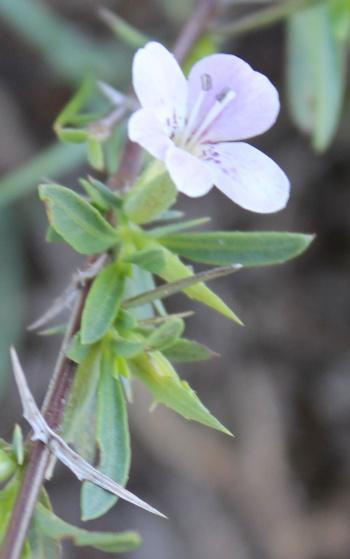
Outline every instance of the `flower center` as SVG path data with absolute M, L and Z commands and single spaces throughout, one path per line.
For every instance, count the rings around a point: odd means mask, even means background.
M 215 101 L 211 108 L 208 112 L 205 117 L 196 129 L 195 128 L 201 108 L 208 92 L 212 89 L 213 85 L 212 79 L 209 74 L 203 74 L 201 77 L 201 90 L 188 118 L 186 125 L 178 138 L 180 147 L 185 147 L 190 151 L 195 153 L 197 145 L 204 134 L 213 123 L 222 113 L 229 103 L 236 97 L 236 93 L 228 87 L 223 89 L 216 97 Z

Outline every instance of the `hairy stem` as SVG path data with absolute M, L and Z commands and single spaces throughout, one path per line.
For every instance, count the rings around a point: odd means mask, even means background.
M 50 459 L 50 452 L 42 442 L 37 441 L 31 444 L 24 479 L 17 498 L 8 527 L 1 553 L 1 559 L 20 559 L 21 554 Z M 81 318 L 86 298 L 92 282 L 88 281 L 83 288 L 71 316 L 69 327 L 62 344 L 53 376 L 50 383 L 43 407 L 43 412 L 48 425 L 55 430 L 59 427 L 64 410 L 65 405 L 74 377 L 76 366 L 66 355 L 67 345 L 73 336 L 80 328 Z M 182 30 L 174 48 L 174 54 L 181 63 L 196 42 L 209 26 L 216 11 L 217 0 L 199 0 L 196 9 L 191 18 Z M 118 172 L 108 181 L 111 187 L 121 189 L 134 181 L 139 171 L 141 163 L 141 149 L 131 142 L 127 142 Z

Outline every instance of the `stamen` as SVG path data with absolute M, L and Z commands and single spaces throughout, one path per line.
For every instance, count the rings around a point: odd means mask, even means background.
M 203 74 L 200 76 L 201 86 L 201 90 L 196 101 L 194 106 L 189 116 L 188 121 L 182 135 L 181 141 L 181 145 L 184 146 L 193 132 L 193 127 L 196 122 L 198 115 L 204 100 L 207 92 L 212 88 L 212 77 L 208 74 Z
M 228 88 L 224 88 L 216 97 L 216 102 L 208 113 L 200 126 L 192 137 L 190 144 L 192 145 L 200 139 L 210 126 L 224 110 L 231 101 L 236 97 L 236 93 L 232 90 Z
M 212 90 L 212 79 L 210 75 L 208 74 L 205 74 L 201 75 L 201 86 L 203 91 L 209 91 L 211 88 Z

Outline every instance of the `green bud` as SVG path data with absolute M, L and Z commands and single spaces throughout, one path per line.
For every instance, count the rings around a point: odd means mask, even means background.
M 158 162 L 153 162 L 144 172 L 131 190 L 126 198 L 124 208 L 125 212 L 131 220 L 139 224 L 143 224 L 153 221 L 172 206 L 176 200 L 177 194 L 176 188 L 165 169 L 164 165 Z

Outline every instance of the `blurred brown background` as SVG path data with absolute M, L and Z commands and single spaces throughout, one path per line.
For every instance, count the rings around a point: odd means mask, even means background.
M 241 328 L 197 305 L 195 316 L 188 320 L 188 334 L 222 354 L 221 359 L 181 369 L 208 406 L 237 436 L 234 440 L 178 418 L 171 412 L 160 408 L 149 415 L 150 398 L 140 388 L 130 409 L 133 457 L 129 488 L 170 516 L 165 522 L 121 502 L 106 517 L 88 525 L 101 529 L 137 529 L 144 536 L 144 546 L 127 556 L 131 559 L 346 559 L 350 556 L 350 347 L 349 343 L 350 301 L 349 277 L 350 209 L 349 105 L 346 109 L 340 131 L 328 152 L 317 156 L 291 123 L 285 100 L 284 61 L 284 28 L 282 24 L 225 44 L 225 50 L 239 55 L 271 78 L 281 93 L 282 113 L 274 129 L 254 142 L 278 162 L 292 179 L 292 196 L 287 209 L 276 215 L 265 216 L 249 213 L 230 203 L 217 191 L 200 200 L 181 199 L 180 204 L 188 216 L 212 215 L 212 228 L 251 230 L 285 230 L 317 233 L 317 239 L 306 255 L 282 267 L 247 271 L 216 283 L 217 290 L 242 318 L 246 327 Z M 13 424 L 21 415 L 17 393 L 4 361 L 8 343 L 15 340 L 35 395 L 40 403 L 46 389 L 60 340 L 25 334 L 25 328 L 64 288 L 81 259 L 64 247 L 44 243 L 46 218 L 34 191 L 1 212 L 0 339 L 2 376 L 0 420 L 1 435 L 10 439 Z M 45 51 L 3 18 L 0 22 L 0 171 L 6 174 L 53 142 L 52 121 L 74 90 L 74 76 L 60 70 Z M 151 35 L 171 41 L 191 7 L 189 1 L 127 0 L 47 0 L 43 3 L 85 36 L 97 41 L 114 40 L 96 15 L 97 6 L 106 5 Z M 79 522 L 79 485 L 71 475 L 59 468 L 53 482 L 48 486 L 58 514 L 71 521 Z M 128 78 L 131 53 L 115 42 L 115 66 L 109 79 L 119 85 Z M 66 557 L 90 559 L 104 556 L 88 548 L 74 549 L 67 545 Z M 73 186 L 85 168 L 79 167 L 61 179 Z M 189 309 L 189 302 L 181 296 L 167 308 Z M 62 45 L 52 45 L 59 55 Z

